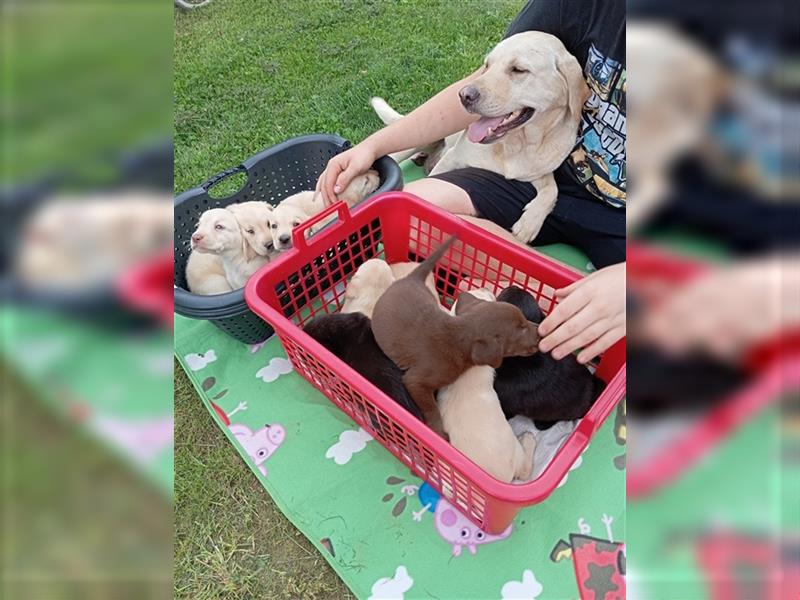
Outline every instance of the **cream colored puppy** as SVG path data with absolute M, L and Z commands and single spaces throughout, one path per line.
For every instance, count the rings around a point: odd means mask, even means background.
M 302 191 L 286 198 L 273 209 L 270 224 L 273 243 L 276 250 L 283 251 L 292 247 L 292 230 L 299 225 L 322 211 L 325 207 L 321 194 L 311 191 Z M 339 195 L 339 199 L 345 201 L 350 208 L 361 201 L 378 188 L 380 182 L 378 173 L 374 170 L 370 170 L 365 173 L 354 178 L 343 193 Z M 307 231 L 306 236 L 313 234 L 333 220 L 336 216 L 332 216 Z
M 198 252 L 202 254 L 211 254 L 219 257 L 227 280 L 232 289 L 238 289 L 244 286 L 251 275 L 269 261 L 268 257 L 257 255 L 243 235 L 238 222 L 231 211 L 221 208 L 216 208 L 205 211 L 201 216 L 196 229 L 191 238 L 191 244 L 192 252 Z
M 439 390 L 437 398 L 445 432 L 449 435 L 450 443 L 488 473 L 500 481 L 508 483 L 515 479 L 528 480 L 533 472 L 533 454 L 535 447 L 535 437 L 528 431 L 518 440 L 505 417 L 493 387 L 495 373 L 491 366 L 475 366 L 464 372 L 454 383 Z M 486 289 L 467 292 L 483 300 L 495 301 L 493 295 Z
M 380 259 L 370 259 L 361 265 L 346 287 L 345 298 L 341 311 L 345 313 L 360 312 L 371 319 L 374 307 L 380 297 L 396 279 L 389 264 Z
M 186 278 L 189 291 L 199 295 L 213 295 L 231 292 L 233 289 L 227 279 L 221 258 L 217 255 L 192 251 L 186 264 Z
M 275 254 L 270 225 L 270 219 L 272 215 L 272 206 L 266 202 L 260 201 L 250 201 L 226 206 L 227 210 L 233 213 L 239 225 L 243 235 L 253 252 L 261 256 L 271 256 Z
M 459 92 L 462 103 L 467 111 L 481 117 L 466 130 L 448 137 L 442 157 L 431 171 L 432 175 L 466 167 L 484 168 L 507 178 L 530 182 L 537 192 L 511 231 L 523 243 L 533 241 L 556 202 L 558 190 L 552 175 L 575 147 L 583 105 L 591 95 L 579 63 L 556 37 L 542 32 L 530 31 L 511 36 L 500 42 L 487 56 L 482 72 Z M 373 108 L 384 121 L 396 120 L 397 114 L 380 99 L 372 99 Z

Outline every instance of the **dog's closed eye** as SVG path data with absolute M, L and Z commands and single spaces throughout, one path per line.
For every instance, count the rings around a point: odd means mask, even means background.
M 215 227 L 216 230 L 223 230 L 225 229 L 224 225 L 220 224 L 216 224 Z
M 510 67 L 509 72 L 512 74 L 521 74 L 527 73 L 531 72 L 527 69 L 520 67 L 516 65 L 514 65 Z
M 250 228 L 252 229 L 247 229 L 246 232 L 251 235 L 253 235 L 255 233 L 254 229 Z

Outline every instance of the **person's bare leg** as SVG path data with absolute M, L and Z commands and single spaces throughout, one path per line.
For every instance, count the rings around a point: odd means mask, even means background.
M 511 233 L 499 225 L 487 219 L 469 215 L 460 215 L 462 219 L 475 225 L 493 234 L 528 250 L 532 249 L 530 246 L 522 242 Z
M 517 245 L 530 251 L 530 247 L 516 239 L 512 234 L 493 222 L 475 216 L 475 210 L 471 200 L 465 190 L 451 183 L 434 178 L 424 178 L 411 183 L 405 187 L 404 191 L 414 194 L 448 211 L 457 215 L 463 219 Z M 499 270 L 501 274 L 500 281 L 504 288 L 511 280 L 511 269 L 507 267 L 501 269 L 499 261 L 490 258 L 487 265 L 489 269 Z M 418 241 L 425 247 L 429 247 L 430 243 L 425 232 L 420 232 L 420 240 L 410 239 L 410 250 L 416 251 Z M 479 264 L 474 265 L 473 282 L 477 282 L 486 277 L 488 272 Z M 524 283 L 524 277 L 517 272 L 516 283 Z M 460 249 L 460 242 L 455 242 L 454 249 Z M 447 266 L 448 261 L 445 257 L 441 262 Z M 475 283 L 474 287 L 482 287 L 481 283 Z M 472 254 L 469 250 L 465 254 Z
M 411 193 L 449 212 L 459 215 L 475 215 L 475 209 L 469 196 L 465 190 L 449 182 L 434 178 L 425 178 L 413 182 L 405 186 L 403 191 Z

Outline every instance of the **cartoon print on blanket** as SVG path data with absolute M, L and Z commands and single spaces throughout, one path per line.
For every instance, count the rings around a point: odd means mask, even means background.
M 607 539 L 592 537 L 590 527 L 583 518 L 579 519 L 578 526 L 580 533 L 569 533 L 569 543 L 562 539 L 557 542 L 550 554 L 551 560 L 556 563 L 572 559 L 581 598 L 587 600 L 624 600 L 626 596 L 625 575 L 625 547 L 623 543 L 613 541 L 612 524 L 614 519 L 604 513 L 601 520 L 605 526 Z
M 212 408 L 233 434 L 239 443 L 248 454 L 262 475 L 267 477 L 267 470 L 264 463 L 284 442 L 286 435 L 285 428 L 279 424 L 266 424 L 260 429 L 253 431 L 247 426 L 242 424 L 232 424 L 229 418 L 238 412 L 247 409 L 247 402 L 240 402 L 231 412 L 225 412 L 216 404 L 212 402 Z
M 418 489 L 418 496 L 423 506 L 422 510 L 413 514 L 414 520 L 420 521 L 426 510 L 434 513 L 434 521 L 436 530 L 440 537 L 452 546 L 452 556 L 459 557 L 465 547 L 474 556 L 477 552 L 477 546 L 506 539 L 511 535 L 513 525 L 509 525 L 504 531 L 496 535 L 490 534 L 479 528 L 470 521 L 456 508 L 427 483 L 423 483 Z

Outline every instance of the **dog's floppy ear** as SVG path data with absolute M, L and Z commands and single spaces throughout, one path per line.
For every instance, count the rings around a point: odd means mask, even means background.
M 485 302 L 474 295 L 466 291 L 460 293 L 455 308 L 455 314 L 460 315 L 464 314 L 481 303 Z
M 249 262 L 255 259 L 257 255 L 255 251 L 252 247 L 244 233 L 242 233 L 242 251 L 246 261 Z
M 496 369 L 500 367 L 503 359 L 502 347 L 499 338 L 495 336 L 476 338 L 473 342 L 470 353 L 471 361 L 476 365 L 488 365 Z
M 564 81 L 568 109 L 570 114 L 573 119 L 577 119 L 580 115 L 584 104 L 588 99 L 590 95 L 590 90 L 586 82 L 582 71 L 577 59 L 565 50 L 561 50 L 555 54 L 555 64 L 556 70 Z

